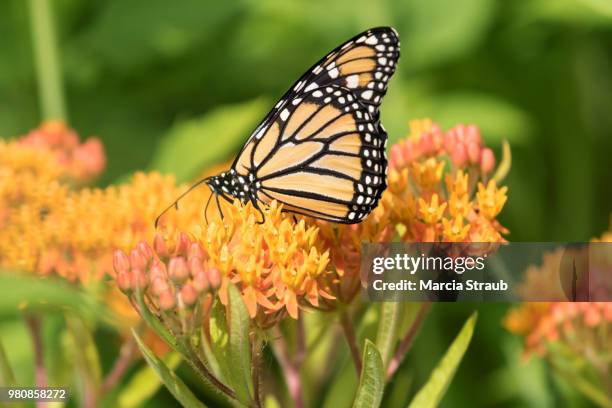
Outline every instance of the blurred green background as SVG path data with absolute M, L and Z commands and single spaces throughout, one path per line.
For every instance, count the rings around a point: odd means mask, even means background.
M 382 119 L 393 141 L 405 136 L 409 119 L 430 117 L 446 128 L 461 122 L 479 124 L 485 140 L 499 155 L 502 139 L 510 141 L 514 165 L 506 181 L 510 198 L 500 218 L 511 231 L 511 241 L 587 240 L 607 229 L 611 212 L 612 94 L 612 0 L 428 0 L 383 1 L 263 0 L 219 1 L 185 0 L 171 3 L 163 0 L 102 1 L 54 0 L 53 5 L 70 123 L 82 136 L 97 135 L 103 140 L 108 156 L 108 169 L 99 183 L 104 186 L 142 168 L 176 172 L 180 181 L 192 178 L 204 167 L 230 159 L 274 102 L 313 63 L 337 45 L 362 30 L 379 25 L 393 25 L 400 33 L 403 53 L 382 108 Z M 471 309 L 482 309 L 475 339 L 444 402 L 447 406 L 510 405 L 554 406 L 568 396 L 566 388 L 555 383 L 537 362 L 521 366 L 519 341 L 503 331 L 500 321 L 508 305 L 436 305 L 403 369 L 403 382 L 391 397 L 400 399 L 421 384 Z M 27 1 L 19 0 L 0 1 L 0 135 L 7 137 L 25 133 L 41 121 Z

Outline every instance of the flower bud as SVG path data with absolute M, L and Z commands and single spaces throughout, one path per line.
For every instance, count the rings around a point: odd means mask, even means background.
M 480 147 L 482 143 L 482 141 L 479 129 L 474 125 L 470 125 L 466 127 L 465 132 L 466 132 L 465 141 L 467 144 L 474 143 L 478 146 Z
M 493 169 L 495 165 L 495 159 L 493 151 L 489 148 L 485 148 L 482 150 L 480 164 L 481 172 L 486 174 L 493 170 Z
M 167 277 L 166 269 L 165 268 L 165 264 L 161 263 L 156 260 L 154 260 L 149 272 L 150 277 L 151 281 L 159 277 L 160 278 L 165 280 Z
M 166 311 L 170 310 L 176 306 L 176 300 L 174 295 L 171 289 L 167 289 L 167 290 L 162 292 L 159 296 L 159 305 L 160 309 Z
M 197 258 L 201 260 L 205 258 L 205 254 L 202 248 L 198 243 L 195 242 L 190 245 L 188 255 L 188 259 Z
M 173 281 L 177 283 L 181 283 L 185 281 L 189 276 L 189 270 L 184 258 L 180 257 L 174 257 L 169 261 L 168 272 L 170 277 Z
M 139 288 L 143 291 L 147 286 L 148 282 L 146 274 L 140 269 L 137 269 L 133 268 L 131 272 L 131 284 L 132 288 Z
M 132 249 L 130 253 L 130 261 L 131 267 L 134 269 L 138 269 L 143 270 L 147 267 L 146 266 L 147 261 L 140 251 L 136 249 Z
M 188 283 L 182 287 L 180 292 L 181 298 L 183 302 L 186 306 L 191 306 L 197 301 L 198 297 L 198 293 L 194 287 L 189 283 Z
M 457 143 L 452 151 L 451 156 L 452 161 L 454 165 L 458 167 L 462 167 L 466 164 L 468 157 L 467 152 L 464 145 L 460 143 Z
M 220 285 L 221 281 L 221 276 L 220 271 L 216 268 L 210 268 L 208 271 L 208 279 L 210 283 L 210 285 L 213 289 L 217 289 Z
M 137 244 L 137 248 L 143 256 L 147 261 L 151 260 L 153 257 L 153 252 L 150 246 L 146 243 L 141 241 Z
M 118 250 L 114 252 L 113 257 L 113 265 L 115 272 L 119 273 L 128 271 L 130 268 L 130 262 L 127 256 L 124 251 Z
M 180 232 L 178 236 L 178 237 L 175 250 L 175 254 L 176 256 L 180 256 L 187 255 L 188 250 L 190 246 L 190 242 L 189 238 L 187 234 L 183 232 Z
M 202 270 L 193 275 L 193 285 L 196 290 L 200 292 L 205 290 L 209 288 L 209 284 L 206 272 L 202 269 Z
M 157 277 L 153 279 L 152 278 L 151 291 L 154 295 L 159 296 L 164 292 L 168 290 L 169 288 L 168 282 L 163 278 L 159 277 Z
M 480 148 L 478 144 L 474 142 L 469 142 L 467 145 L 467 151 L 469 160 L 471 164 L 480 164 L 481 149 Z
M 127 294 L 132 291 L 131 290 L 130 275 L 129 271 L 125 270 L 121 270 L 117 272 L 116 280 L 117 284 L 117 285 L 121 291 Z
M 154 238 L 153 245 L 153 247 L 158 256 L 164 258 L 168 256 L 169 255 L 167 246 L 165 241 L 161 235 L 160 234 L 156 234 Z

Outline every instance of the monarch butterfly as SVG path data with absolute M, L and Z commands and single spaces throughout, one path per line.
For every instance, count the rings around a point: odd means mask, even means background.
M 250 136 L 228 171 L 200 180 L 182 195 L 157 218 L 156 225 L 163 214 L 175 205 L 178 209 L 178 201 L 191 190 L 205 182 L 214 195 L 222 217 L 219 196 L 228 201 L 239 199 L 242 203 L 251 202 L 263 217 L 259 204 L 276 200 L 283 204 L 284 211 L 334 222 L 350 224 L 360 222 L 375 208 L 386 186 L 387 159 L 386 152 L 387 134 L 379 119 L 379 107 L 398 60 L 400 44 L 397 31 L 390 27 L 377 27 L 359 34 L 332 51 L 307 71 L 283 96 Z

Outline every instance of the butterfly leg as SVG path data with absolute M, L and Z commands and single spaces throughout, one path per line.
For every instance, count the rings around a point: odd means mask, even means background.
M 260 225 L 262 225 L 265 221 L 265 216 L 258 203 L 256 199 L 251 199 L 251 201 L 254 207 L 259 213 L 261 216 L 261 221 L 256 222 Z
M 219 195 L 216 191 L 215 193 L 215 197 L 219 213 L 220 213 L 221 219 L 222 220 L 224 219 L 224 215 L 222 210 L 221 207 L 219 199 Z

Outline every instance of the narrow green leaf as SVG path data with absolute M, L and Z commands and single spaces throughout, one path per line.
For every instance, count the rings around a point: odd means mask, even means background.
M 381 403 L 385 385 L 384 370 L 383 363 L 380 352 L 372 342 L 366 338 L 363 356 L 363 365 L 361 373 L 360 380 L 355 399 L 353 404 L 353 408 L 374 408 L 379 407 Z
M 383 366 L 386 368 L 393 354 L 397 340 L 397 332 L 399 323 L 401 319 L 401 313 L 403 309 L 401 302 L 383 302 L 380 306 L 380 316 L 376 338 L 376 345 L 381 355 L 383 362 Z
M 237 388 L 243 388 L 249 395 L 253 395 L 253 388 L 251 370 L 251 350 L 250 335 L 249 331 L 250 327 L 250 319 L 248 311 L 238 290 L 233 284 L 229 288 L 229 305 L 230 351 L 232 366 L 235 370 L 235 377 L 240 385 L 236 384 Z
M 203 403 L 199 401 L 191 391 L 179 377 L 160 359 L 147 347 L 138 335 L 133 329 L 132 333 L 136 340 L 138 346 L 147 362 L 152 368 L 169 391 L 183 407 L 206 407 Z
M 122 390 L 118 397 L 119 405 L 123 408 L 130 408 L 140 406 L 157 392 L 162 383 L 158 375 L 151 365 L 147 364 L 134 375 L 126 386 Z M 169 352 L 163 359 L 164 364 L 172 371 L 176 369 L 182 360 L 180 355 L 176 352 Z
M 421 408 L 436 407 L 439 403 L 444 395 L 467 349 L 472 337 L 478 313 L 474 312 L 466 322 L 453 342 L 430 376 L 429 380 L 419 391 L 408 407 L 413 408 Z
M 181 122 L 172 127 L 160 143 L 152 162 L 152 169 L 175 174 L 177 181 L 181 182 L 190 180 L 197 176 L 205 167 L 227 159 L 243 144 L 256 125 L 258 120 L 263 116 L 268 104 L 263 98 L 244 103 L 221 107 L 199 118 Z
M 237 288 L 233 284 L 229 288 L 229 304 L 225 309 L 218 301 L 213 307 L 210 322 L 211 339 L 213 343 L 212 348 L 225 381 L 233 388 L 239 401 L 249 406 L 253 399 L 253 386 L 251 372 L 251 348 L 249 338 L 249 329 L 250 321 L 247 309 Z

